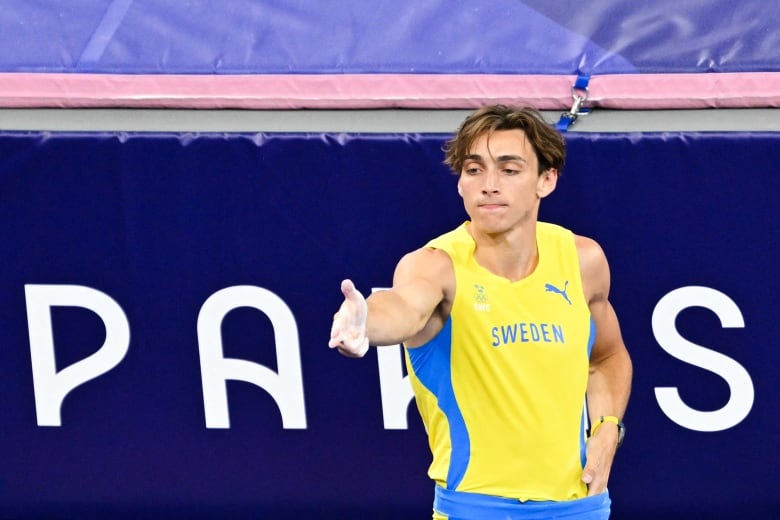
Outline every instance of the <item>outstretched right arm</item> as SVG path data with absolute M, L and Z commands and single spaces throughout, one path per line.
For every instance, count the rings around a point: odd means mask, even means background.
M 349 280 L 343 280 L 341 288 L 345 298 L 334 318 L 329 346 L 350 357 L 362 357 L 368 351 L 368 345 L 393 345 L 428 334 L 432 328 L 438 330 L 444 322 L 441 315 L 442 304 L 449 300 L 454 291 L 454 276 L 450 259 L 443 251 L 423 248 L 406 255 L 397 265 L 391 289 L 374 293 L 365 299 Z

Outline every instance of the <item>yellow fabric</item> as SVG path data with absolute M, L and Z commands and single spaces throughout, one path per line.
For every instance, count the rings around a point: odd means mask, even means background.
M 451 336 L 443 337 L 445 330 L 427 344 L 407 351 L 407 365 L 419 410 L 428 434 L 433 460 L 428 472 L 432 479 L 446 488 L 527 500 L 568 500 L 586 496 L 587 490 L 581 479 L 585 435 L 584 404 L 588 372 L 588 350 L 592 333 L 590 315 L 583 293 L 577 253 L 572 232 L 548 223 L 537 223 L 538 266 L 531 275 L 515 283 L 495 275 L 480 266 L 473 257 L 475 244 L 467 230 L 468 222 L 453 231 L 431 241 L 427 246 L 445 251 L 452 257 L 456 279 L 456 293 L 451 314 Z M 464 424 L 467 435 L 458 435 L 460 423 Z M 455 399 L 443 397 L 449 387 Z

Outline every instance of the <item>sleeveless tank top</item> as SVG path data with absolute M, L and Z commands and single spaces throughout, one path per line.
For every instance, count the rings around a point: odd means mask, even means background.
M 429 242 L 426 246 L 443 250 L 452 258 L 457 286 L 451 313 L 442 330 L 429 342 L 416 348 L 406 348 L 406 363 L 417 404 L 428 435 L 433 458 L 428 475 L 442 488 L 527 500 L 569 500 L 586 496 L 588 491 L 580 476 L 585 462 L 586 418 L 585 401 L 590 349 L 596 335 L 582 287 L 579 261 L 573 234 L 567 229 L 548 223 L 537 222 L 538 265 L 527 278 L 513 282 L 489 272 L 474 260 L 475 244 L 465 224 Z

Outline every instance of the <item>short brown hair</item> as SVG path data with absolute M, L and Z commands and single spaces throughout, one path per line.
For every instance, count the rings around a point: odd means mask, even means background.
M 565 142 L 561 134 L 548 123 L 536 109 L 525 107 L 521 108 L 502 105 L 490 105 L 477 110 L 466 118 L 459 128 L 455 136 L 444 145 L 445 162 L 455 173 L 460 174 L 467 154 L 476 140 L 483 135 L 502 130 L 520 129 L 524 131 L 536 154 L 539 166 L 539 175 L 551 168 L 555 168 L 560 176 L 565 160 Z

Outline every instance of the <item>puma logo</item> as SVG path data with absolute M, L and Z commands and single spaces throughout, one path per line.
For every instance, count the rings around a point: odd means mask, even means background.
M 564 285 L 564 287 L 562 290 L 553 285 L 549 283 L 545 284 L 545 292 L 551 292 L 559 294 L 571 305 L 573 305 L 567 294 L 567 288 L 569 281 L 567 280 Z

